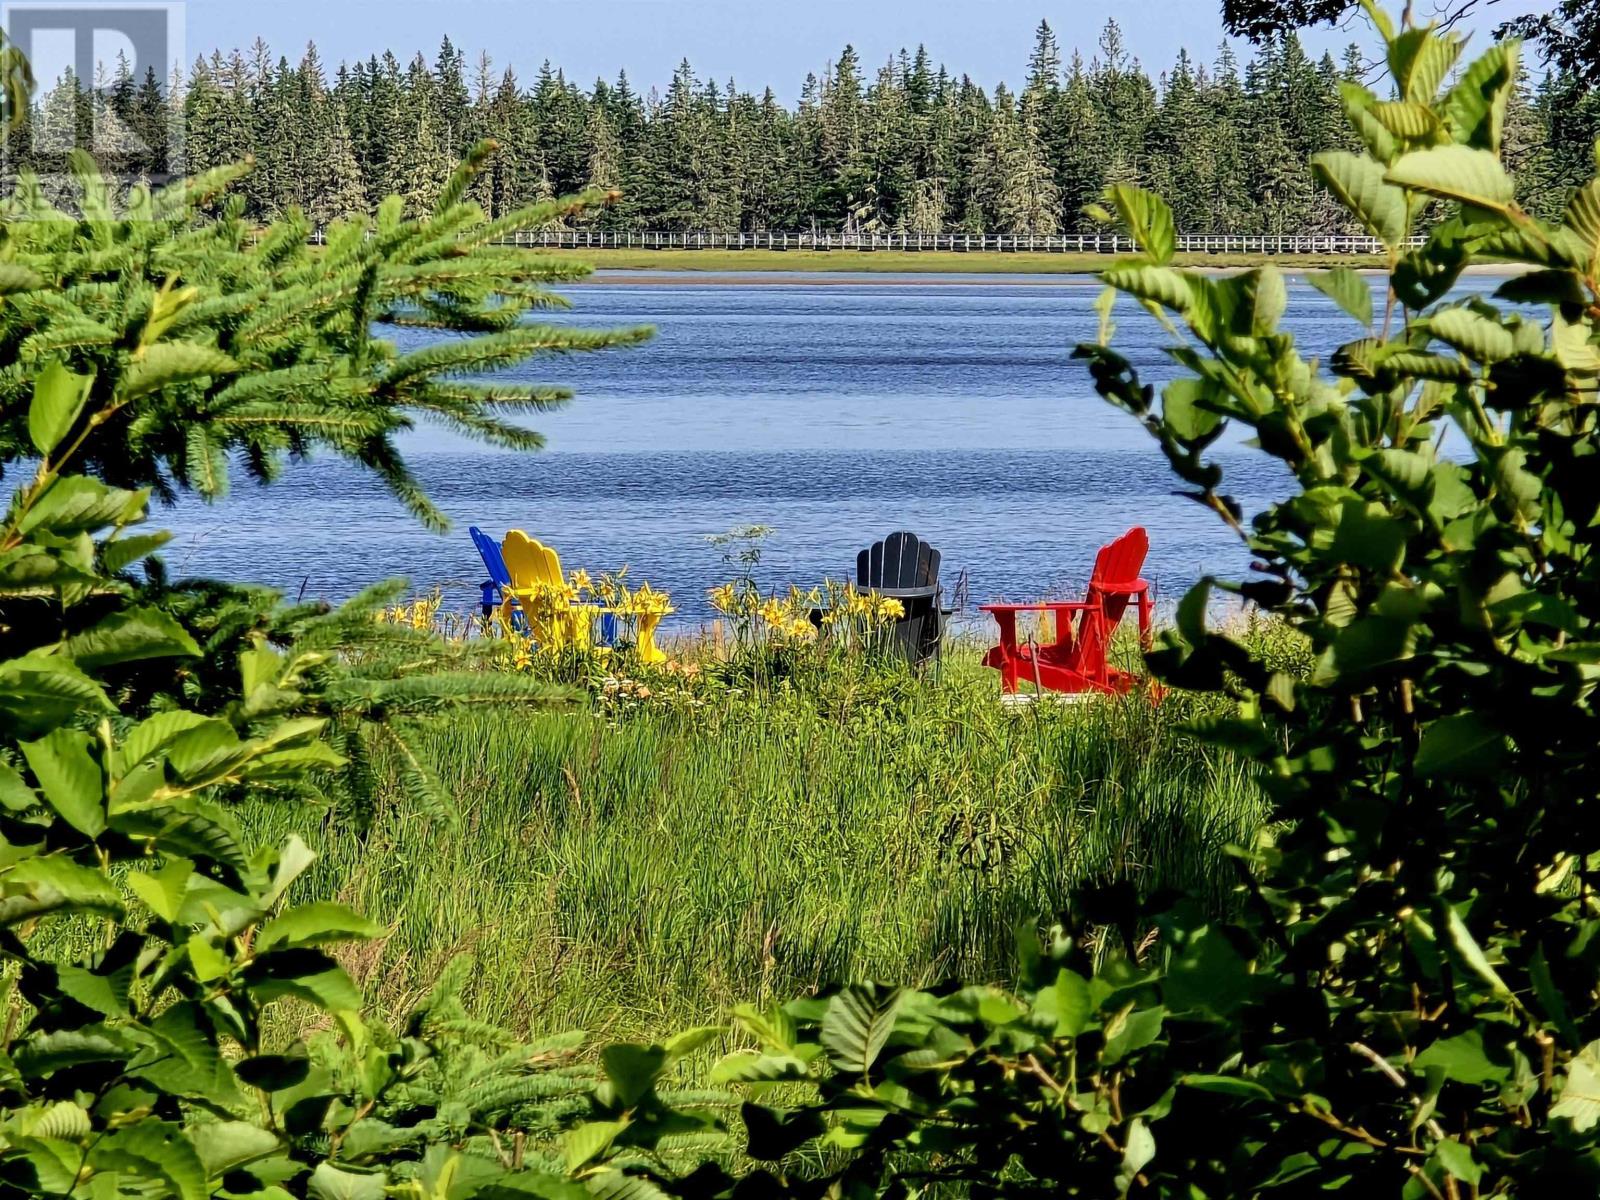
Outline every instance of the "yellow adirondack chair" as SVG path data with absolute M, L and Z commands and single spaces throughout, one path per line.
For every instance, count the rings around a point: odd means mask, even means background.
M 556 652 L 568 646 L 586 650 L 592 645 L 594 618 L 605 616 L 634 619 L 637 635 L 636 652 L 643 663 L 658 665 L 669 658 L 655 642 L 655 634 L 663 618 L 676 610 L 662 604 L 667 598 L 656 592 L 653 604 L 610 607 L 579 602 L 563 571 L 557 552 L 518 529 L 508 533 L 502 545 L 502 556 L 511 581 L 501 611 L 509 627 L 512 603 L 519 605 L 524 614 L 530 634 L 539 645 Z
M 569 646 L 583 649 L 591 645 L 593 619 L 604 610 L 597 606 L 576 603 L 556 552 L 520 530 L 511 530 L 502 544 L 502 553 L 512 586 L 508 589 L 502 612 L 509 622 L 512 603 L 518 604 L 524 613 L 530 634 L 539 645 L 557 651 Z

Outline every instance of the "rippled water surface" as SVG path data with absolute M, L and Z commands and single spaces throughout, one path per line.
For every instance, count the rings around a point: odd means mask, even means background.
M 603 280 L 572 289 L 573 311 L 559 318 L 586 327 L 650 324 L 658 336 L 641 348 L 537 362 L 516 377 L 573 386 L 577 401 L 534 422 L 549 439 L 548 451 L 533 457 L 492 452 L 431 429 L 409 436 L 404 449 L 427 490 L 457 525 L 446 537 L 419 528 L 369 477 L 329 460 L 291 468 L 284 482 L 264 490 L 241 480 L 227 503 L 210 507 L 187 501 L 163 516 L 179 535 L 167 555 L 174 572 L 267 582 L 290 593 L 339 599 L 374 581 L 402 574 L 465 607 L 484 573 L 465 529 L 523 529 L 559 548 L 567 568 L 631 565 L 634 576 L 671 591 L 686 618 L 705 616 L 704 590 L 730 574 L 705 536 L 745 522 L 775 526 L 759 575 L 772 585 L 846 576 L 859 548 L 896 529 L 913 529 L 943 549 L 947 578 L 966 568 L 974 600 L 1027 597 L 1081 585 L 1097 546 L 1136 522 L 1152 532 L 1150 574 L 1170 597 L 1202 571 L 1237 571 L 1245 565 L 1236 542 L 1196 505 L 1173 496 L 1174 483 L 1152 441 L 1128 418 L 1100 400 L 1070 349 L 1095 335 L 1097 284 L 1084 277 L 997 277 L 974 283 L 927 277 L 767 276 L 745 287 L 684 276 Z M 1306 346 L 1323 353 L 1356 335 L 1356 327 L 1316 291 L 1293 283 L 1288 324 Z M 1172 374 L 1158 350 L 1165 335 L 1124 301 L 1116 344 L 1154 382 Z M 1237 445 L 1222 448 L 1232 490 L 1249 508 L 1276 494 L 1282 483 L 1257 455 Z

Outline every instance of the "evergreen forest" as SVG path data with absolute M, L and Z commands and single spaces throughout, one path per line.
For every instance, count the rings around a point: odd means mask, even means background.
M 785 104 L 776 88 L 700 78 L 686 60 L 662 89 L 634 83 L 625 73 L 584 86 L 547 62 L 531 81 L 445 41 L 432 59 L 384 54 L 333 68 L 312 43 L 294 62 L 259 41 L 248 51 L 214 52 L 165 80 L 108 63 L 93 88 L 69 76 L 43 88 L 8 142 L 10 168 L 64 178 L 55 148 L 94 143 L 99 161 L 133 178 L 203 171 L 254 156 L 257 168 L 244 183 L 249 214 L 265 221 L 299 207 L 319 226 L 400 194 L 415 215 L 431 211 L 455 163 L 476 143 L 492 138 L 503 150 L 473 185 L 474 197 L 492 216 L 592 186 L 621 192 L 620 201 L 583 220 L 616 230 L 1051 234 L 1094 227 L 1081 210 L 1114 184 L 1142 185 L 1170 198 L 1180 232 L 1298 235 L 1353 230 L 1350 219 L 1303 169 L 1309 154 L 1335 145 L 1355 149 L 1341 89 L 1376 70 L 1356 48 L 1315 59 L 1292 32 L 1255 47 L 1244 62 L 1227 43 L 1206 60 L 1186 53 L 1154 75 L 1134 57 L 1113 20 L 1087 54 L 1064 49 L 1047 23 L 1040 24 L 1019 85 L 986 89 L 917 48 L 873 67 L 848 45 Z M 1507 108 L 1504 150 L 1529 212 L 1553 217 L 1589 171 L 1600 103 L 1574 75 L 1523 71 Z

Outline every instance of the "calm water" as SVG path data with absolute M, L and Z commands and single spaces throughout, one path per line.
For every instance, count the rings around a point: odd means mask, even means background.
M 584 326 L 654 324 L 659 336 L 642 348 L 539 362 L 517 377 L 573 386 L 578 400 L 533 422 L 550 439 L 547 452 L 531 457 L 489 452 L 442 432 L 418 431 L 404 448 L 424 486 L 458 526 L 443 538 L 419 528 L 371 479 L 331 461 L 299 466 L 271 490 L 240 481 L 231 500 L 213 508 L 189 501 L 162 516 L 179 534 L 167 557 L 175 573 L 252 580 L 304 595 L 339 599 L 374 581 L 403 574 L 422 589 L 441 584 L 453 605 L 468 606 L 484 573 L 465 528 L 521 528 L 559 548 L 567 568 L 632 566 L 632 576 L 669 590 L 687 619 L 706 616 L 705 589 L 731 574 L 704 539 L 737 523 L 775 526 L 759 576 L 772 585 L 846 576 L 859 548 L 898 528 L 916 531 L 943 549 L 947 579 L 966 568 L 974 600 L 1031 597 L 1081 585 L 1097 546 L 1136 522 L 1152 531 L 1150 575 L 1171 598 L 1202 571 L 1238 571 L 1245 565 L 1237 544 L 1198 506 L 1170 495 L 1175 485 L 1153 443 L 1132 421 L 1100 400 L 1070 348 L 1095 336 L 1097 284 L 1085 277 L 997 278 L 959 284 L 919 275 L 888 287 L 879 278 L 771 276 L 760 286 L 726 286 L 685 275 L 647 284 L 605 279 L 572 290 L 575 311 L 560 318 Z M 1323 353 L 1355 335 L 1355 326 L 1313 289 L 1293 285 L 1290 324 L 1305 346 Z M 1165 335 L 1124 301 L 1116 344 L 1156 383 L 1173 373 L 1157 350 Z M 1255 454 L 1237 446 L 1222 449 L 1233 493 L 1250 508 L 1277 494 L 1281 481 Z

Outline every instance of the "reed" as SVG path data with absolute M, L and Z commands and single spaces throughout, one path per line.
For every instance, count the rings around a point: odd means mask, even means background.
M 937 680 L 883 668 L 747 686 L 624 688 L 624 700 L 535 715 L 485 712 L 433 724 L 423 738 L 460 810 L 455 830 L 417 816 L 380 763 L 379 805 L 368 815 L 259 808 L 249 818 L 263 836 L 298 831 L 321 852 L 305 896 L 335 897 L 392 922 L 392 936 L 349 965 L 382 1011 L 399 1012 L 457 954 L 477 959 L 470 1001 L 477 1015 L 521 1032 L 581 1028 L 603 1038 L 648 1037 L 717 1018 L 732 1003 L 800 994 L 827 981 L 870 977 L 912 982 L 1008 978 L 1020 928 L 1051 923 L 1075 886 L 1098 881 L 1200 887 L 1222 906 L 1231 890 L 1225 847 L 1251 839 L 1262 814 L 1257 789 L 1240 765 L 1182 735 L 1183 699 L 1156 706 L 1141 698 L 1002 710 L 991 675 L 965 645 L 949 656 Z

